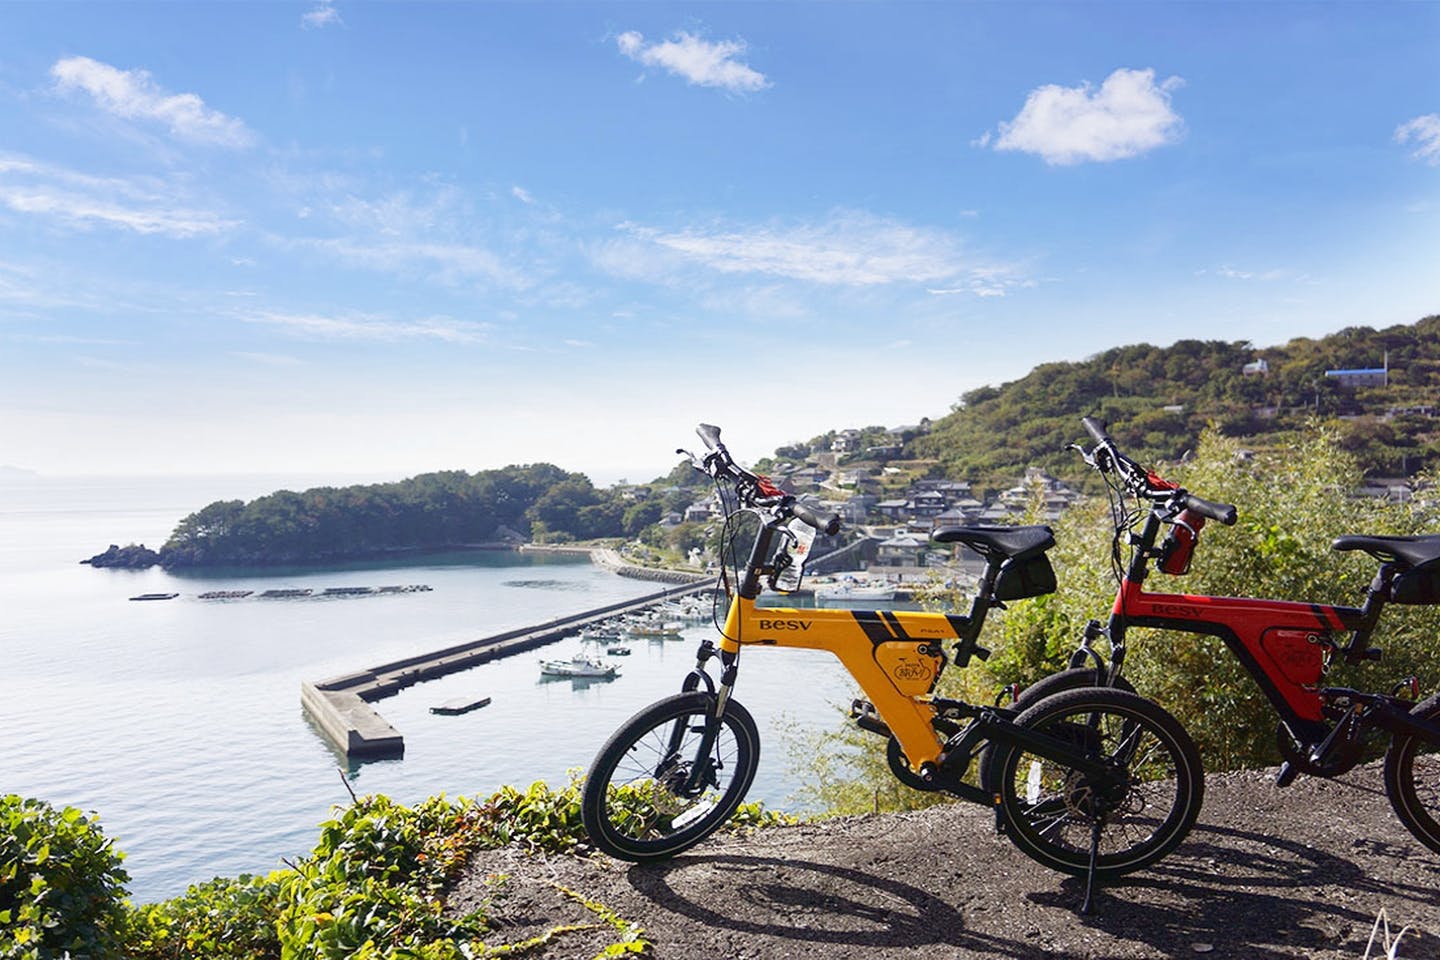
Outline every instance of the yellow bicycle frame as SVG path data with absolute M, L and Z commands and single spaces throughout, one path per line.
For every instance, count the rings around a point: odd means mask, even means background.
M 970 617 L 930 612 L 758 607 L 755 600 L 736 593 L 731 599 L 719 650 L 734 657 L 746 646 L 770 646 L 827 651 L 835 656 L 855 680 L 897 740 L 913 770 L 936 762 L 944 745 L 932 722 L 936 713 L 931 699 L 936 682 L 947 661 L 942 644 L 973 637 Z

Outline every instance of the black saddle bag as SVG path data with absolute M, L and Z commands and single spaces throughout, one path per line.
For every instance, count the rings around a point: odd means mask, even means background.
M 1440 604 L 1440 564 L 1430 562 L 1407 569 L 1395 576 L 1390 585 L 1390 601 L 1398 604 L 1423 605 Z
M 994 589 L 995 600 L 1010 601 L 1040 596 L 1056 592 L 1057 582 L 1053 568 L 1046 554 L 1041 553 L 1023 560 L 1009 559 L 1003 563 L 997 574 Z

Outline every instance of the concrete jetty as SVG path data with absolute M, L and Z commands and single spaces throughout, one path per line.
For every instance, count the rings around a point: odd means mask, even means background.
M 405 687 L 558 641 L 615 616 L 640 611 L 665 600 L 713 590 L 717 586 L 713 577 L 688 576 L 692 579 L 640 597 L 555 619 L 544 624 L 512 630 L 435 651 L 412 656 L 359 671 L 301 685 L 302 708 L 331 742 L 349 758 L 362 759 L 398 758 L 404 754 L 403 736 L 370 705 L 375 701 L 394 695 Z

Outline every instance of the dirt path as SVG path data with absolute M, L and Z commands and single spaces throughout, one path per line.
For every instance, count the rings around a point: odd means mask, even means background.
M 1440 857 L 1418 845 L 1392 816 L 1373 765 L 1334 782 L 1303 779 L 1282 791 L 1265 771 L 1209 777 L 1200 823 L 1183 846 L 1163 862 L 1102 890 L 1094 916 L 1078 916 L 1084 885 L 1033 863 L 994 832 L 990 812 L 976 806 L 954 806 L 907 814 L 836 819 L 738 837 L 718 836 L 666 864 L 636 866 L 601 857 L 529 857 L 510 849 L 482 854 L 450 899 L 453 909 L 467 909 L 488 892 L 485 877 L 506 876 L 499 910 L 505 924 L 491 944 L 520 941 L 563 924 L 600 925 L 557 935 L 541 957 L 588 958 L 620 937 L 565 890 L 584 897 L 641 926 L 660 958 L 818 958 L 1177 957 L 1361 959 L 1380 911 L 1388 915 L 1392 936 L 1410 926 L 1395 955 L 1405 960 L 1440 959 Z

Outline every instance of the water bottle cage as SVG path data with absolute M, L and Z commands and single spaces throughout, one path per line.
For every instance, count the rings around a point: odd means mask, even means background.
M 1199 545 L 1200 531 L 1204 525 L 1204 519 L 1183 510 L 1167 521 L 1173 526 L 1158 551 L 1156 566 L 1163 573 L 1174 576 L 1181 576 L 1189 573 L 1195 550 Z
M 792 566 L 794 561 L 788 548 L 782 546 L 774 555 L 767 571 L 769 587 L 773 590 L 778 590 L 777 582 L 784 572 Z

